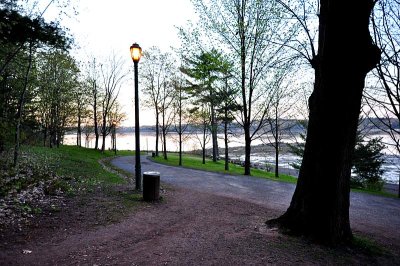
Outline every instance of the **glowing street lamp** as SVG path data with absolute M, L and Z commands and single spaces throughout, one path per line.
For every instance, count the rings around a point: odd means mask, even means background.
M 131 57 L 134 63 L 138 63 L 140 60 L 142 54 L 142 50 L 140 46 L 136 43 L 135 43 L 131 45 L 130 48 Z
M 135 174 L 136 186 L 136 190 L 141 190 L 142 182 L 141 172 L 140 151 L 140 136 L 139 113 L 139 103 L 138 80 L 138 63 L 140 60 L 142 54 L 142 50 L 140 46 L 136 43 L 135 43 L 130 46 L 130 53 L 134 64 L 135 86 L 135 97 L 134 101 L 135 107 Z

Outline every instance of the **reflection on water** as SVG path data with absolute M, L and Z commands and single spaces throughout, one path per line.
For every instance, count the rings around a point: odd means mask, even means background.
M 383 165 L 384 172 L 383 177 L 386 181 L 393 183 L 399 183 L 400 158 L 392 155 L 388 149 L 385 155 L 385 162 Z M 135 140 L 134 133 L 117 133 L 116 142 L 118 150 L 135 150 Z M 151 151 L 155 149 L 155 133 L 151 132 L 142 132 L 140 139 L 140 147 L 142 151 Z M 200 141 L 201 139 L 200 135 L 191 134 L 189 135 L 184 135 L 183 151 L 189 151 L 201 149 Z M 275 161 L 274 153 L 262 154 L 264 153 L 253 153 L 251 156 L 251 161 L 255 163 L 274 165 Z M 299 159 L 298 157 L 289 153 L 284 153 L 279 156 L 279 167 L 293 169 L 291 164 Z M 179 150 L 178 139 L 178 135 L 175 133 L 170 133 L 167 137 L 167 151 L 177 152 Z M 229 136 L 229 147 L 237 147 L 244 146 L 244 141 L 242 136 Z M 76 135 L 66 135 L 63 142 L 68 145 L 76 145 Z M 82 144 L 89 148 L 94 148 L 95 141 L 92 135 L 86 142 L 83 135 L 82 137 Z M 111 136 L 107 136 L 105 145 L 106 149 L 110 149 L 111 145 Z M 224 135 L 220 134 L 218 143 L 220 147 L 224 147 L 223 136 Z M 281 140 L 286 143 L 289 143 L 293 142 L 293 138 L 287 137 Z M 230 155 L 234 159 L 238 159 L 244 162 L 244 155 L 238 156 Z M 252 145 L 258 145 L 263 144 L 260 140 L 253 140 Z M 101 148 L 102 140 L 100 137 L 99 142 L 99 146 Z M 211 141 L 205 147 L 210 148 L 211 146 Z M 161 143 L 159 143 L 159 148 L 161 151 Z

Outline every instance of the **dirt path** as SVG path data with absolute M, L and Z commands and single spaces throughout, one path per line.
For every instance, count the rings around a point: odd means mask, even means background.
M 180 188 L 189 189 L 221 196 L 228 197 L 257 204 L 277 212 L 284 212 L 288 207 L 295 188 L 294 184 L 280 182 L 276 182 L 264 179 L 245 176 L 235 176 L 167 166 L 154 163 L 144 157 L 142 159 L 142 167 L 143 171 L 159 171 L 161 174 L 161 180 L 166 183 Z M 381 238 L 388 238 L 384 241 L 393 241 L 400 240 L 400 200 L 396 198 L 389 198 L 371 195 L 363 193 L 351 193 L 351 197 L 350 218 L 353 229 L 368 232 L 373 235 L 380 235 Z M 114 165 L 129 172 L 133 172 L 134 162 L 134 157 L 120 157 L 111 161 Z
M 0 257 L 0 265 L 192 265 L 254 265 L 277 264 L 307 265 L 314 264 L 379 264 L 396 265 L 400 264 L 399 253 L 399 232 L 391 229 L 399 226 L 399 215 L 400 201 L 356 194 L 352 194 L 352 224 L 357 234 L 371 236 L 386 247 L 389 253 L 378 257 L 348 249 L 331 249 L 310 243 L 306 240 L 279 234 L 277 231 L 266 228 L 264 222 L 268 219 L 275 217 L 285 210 L 290 199 L 294 186 L 261 179 L 229 176 L 159 165 L 143 159 L 143 171 L 154 170 L 162 172 L 162 181 L 166 186 L 162 202 L 153 204 L 142 203 L 136 210 L 126 215 L 124 219 L 113 223 L 104 223 L 88 222 L 86 213 L 99 208 L 99 202 L 104 198 L 94 199 L 81 208 L 73 204 L 70 211 L 65 214 L 60 213 L 56 218 L 49 221 L 49 227 L 33 230 L 29 237 L 13 239 L 8 244 L 2 243 Z M 113 161 L 115 165 L 129 171 L 133 170 L 133 158 L 122 157 Z M 62 223 L 75 216 L 78 210 L 84 218 L 80 221 Z M 30 254 L 22 254 L 22 250 L 30 250 Z M 369 206 L 361 208 L 367 202 Z M 59 222 L 58 226 L 50 224 Z

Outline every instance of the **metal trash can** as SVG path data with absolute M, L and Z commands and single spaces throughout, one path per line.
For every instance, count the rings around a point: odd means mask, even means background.
M 155 158 L 155 152 L 152 152 L 152 158 Z
M 155 201 L 159 200 L 160 179 L 160 173 L 158 172 L 144 172 L 143 175 L 143 197 L 144 201 Z

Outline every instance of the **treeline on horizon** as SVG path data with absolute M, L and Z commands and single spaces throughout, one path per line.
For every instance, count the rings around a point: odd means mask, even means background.
M 370 132 L 375 133 L 382 130 L 379 129 L 385 124 L 390 122 L 396 128 L 400 128 L 400 121 L 395 118 L 388 119 L 382 118 L 367 118 L 361 120 L 360 125 L 366 132 L 372 131 Z M 283 128 L 284 132 L 299 133 L 303 133 L 305 129 L 301 124 L 306 123 L 308 120 L 287 119 L 283 119 L 283 124 L 288 125 Z M 129 132 L 134 133 L 134 126 L 120 126 L 115 130 L 119 133 L 125 133 Z M 146 132 L 155 132 L 155 125 L 142 125 L 140 127 L 141 131 Z M 230 127 L 230 131 L 234 133 L 240 133 L 241 127 L 237 123 L 233 122 Z M 187 127 L 188 134 L 191 134 L 188 132 L 201 132 L 195 125 L 185 124 L 183 126 Z M 76 127 L 66 127 L 66 134 L 76 134 L 77 132 Z M 222 124 L 218 125 L 219 130 L 217 131 L 222 132 L 223 126 Z

